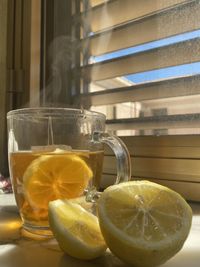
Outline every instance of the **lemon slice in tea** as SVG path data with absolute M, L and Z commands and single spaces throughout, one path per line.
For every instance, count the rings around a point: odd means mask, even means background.
M 25 194 L 26 198 L 31 205 L 41 208 L 48 209 L 48 202 L 52 200 L 58 199 L 73 198 L 78 197 L 83 194 L 84 190 L 87 186 L 89 181 L 92 177 L 92 171 L 88 166 L 83 159 L 76 155 L 64 153 L 60 154 L 43 155 L 33 161 L 26 170 L 23 177 L 24 187 Z
M 113 253 L 122 260 L 129 264 L 139 267 L 148 267 L 160 265 L 177 253 L 182 247 L 188 235 L 191 225 L 192 217 L 192 213 L 191 209 L 184 199 L 177 193 L 166 187 L 146 181 L 131 181 L 111 186 L 104 191 L 98 202 L 98 211 L 100 227 L 103 235 L 108 246 Z

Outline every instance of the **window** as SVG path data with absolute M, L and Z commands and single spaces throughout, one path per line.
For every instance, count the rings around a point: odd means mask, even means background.
M 199 40 L 200 34 L 198 18 L 200 10 L 199 1 L 183 1 L 179 0 L 161 1 L 113 0 L 115 1 L 83 1 L 83 10 L 80 15 L 82 23 L 81 49 L 83 61 L 81 71 L 82 84 L 89 86 L 82 88 L 81 102 L 88 104 L 91 109 L 104 112 L 108 118 L 107 124 L 109 129 L 119 135 L 164 134 L 172 135 L 177 134 L 200 134 L 200 129 L 196 123 L 199 118 L 199 69 L 200 65 L 198 53 L 200 46 Z M 166 110 L 165 114 L 153 110 Z M 111 106 L 115 112 L 111 112 Z
M 200 180 L 199 155 L 195 154 L 199 150 L 200 116 L 199 104 L 200 96 L 199 86 L 200 62 L 199 54 L 200 48 L 200 25 L 198 20 L 200 13 L 200 6 L 199 1 L 169 0 L 164 1 L 126 0 L 94 1 L 82 1 L 82 10 L 74 16 L 81 19 L 81 66 L 77 72 L 82 81 L 78 100 L 75 94 L 74 99 L 84 107 L 105 113 L 107 117 L 107 130 L 121 136 L 127 145 L 131 154 L 133 178 L 147 178 L 165 184 L 174 188 L 190 199 L 199 200 Z M 104 170 L 106 182 L 114 173 L 114 157 L 107 151 Z
M 28 38 L 30 45 L 24 46 L 23 54 L 29 49 L 30 59 L 28 64 L 30 68 L 25 68 L 32 82 L 26 88 L 31 105 L 42 105 L 83 107 L 105 113 L 107 117 L 107 130 L 120 136 L 128 146 L 131 155 L 133 179 L 150 179 L 164 184 L 173 188 L 192 200 L 200 200 L 199 194 L 200 190 L 200 104 L 200 20 L 200 5 L 198 0 L 73 0 L 66 1 L 45 0 L 32 0 L 30 8 L 30 24 L 31 34 Z M 107 186 L 115 175 L 115 169 L 114 158 L 110 151 L 106 149 L 103 186 Z M 27 15 L 24 8 L 23 14 Z

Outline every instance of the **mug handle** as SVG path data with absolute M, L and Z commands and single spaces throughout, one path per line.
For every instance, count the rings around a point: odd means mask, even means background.
M 92 143 L 103 143 L 109 146 L 113 151 L 117 160 L 117 175 L 115 183 L 116 184 L 123 182 L 129 181 L 131 178 L 131 171 L 130 156 L 127 148 L 123 141 L 118 137 L 117 136 L 106 133 L 94 132 L 93 137 Z M 91 188 L 87 193 L 86 198 L 87 201 L 92 202 L 96 202 L 96 200 L 100 197 L 101 193 L 97 192 L 95 188 Z

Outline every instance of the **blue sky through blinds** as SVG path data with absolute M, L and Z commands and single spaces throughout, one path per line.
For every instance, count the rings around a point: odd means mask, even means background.
M 200 29 L 192 32 L 182 34 L 156 41 L 133 47 L 106 54 L 99 56 L 93 58 L 95 62 L 102 62 L 114 58 L 116 58 L 128 55 L 132 55 L 143 51 L 147 51 L 156 48 L 163 47 L 167 45 L 173 44 L 196 38 L 200 38 Z M 189 75 L 200 74 L 200 61 L 195 63 L 187 64 L 178 66 L 149 71 L 147 72 L 140 73 L 124 76 L 129 80 L 135 83 L 139 83 L 167 78 L 174 77 Z

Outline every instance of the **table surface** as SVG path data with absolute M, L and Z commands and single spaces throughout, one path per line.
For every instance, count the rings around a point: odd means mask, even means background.
M 129 267 L 119 260 L 108 251 L 100 258 L 90 261 L 81 261 L 73 258 L 63 253 L 60 249 L 55 239 L 41 240 L 34 240 L 25 236 L 21 228 L 21 222 L 14 199 L 13 194 L 0 194 L 0 267 L 78 267 Z M 191 230 L 188 238 L 186 241 L 182 250 L 166 263 L 161 266 L 164 267 L 200 267 L 200 204 L 190 203 L 193 210 L 193 221 Z

